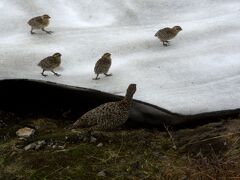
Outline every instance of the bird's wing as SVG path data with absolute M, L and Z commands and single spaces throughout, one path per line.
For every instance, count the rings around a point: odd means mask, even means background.
M 43 67 L 47 67 L 51 66 L 52 61 L 54 61 L 54 58 L 51 56 L 49 56 L 40 61 L 38 65 Z
M 89 111 L 79 118 L 78 122 L 74 123 L 78 126 L 88 127 L 96 125 L 98 122 L 102 122 L 103 120 L 108 119 L 113 117 L 115 112 L 114 110 L 116 109 L 116 103 L 114 102 L 110 102 L 101 105 Z
M 94 68 L 94 72 L 97 73 L 99 73 L 102 65 L 104 63 L 102 62 L 103 60 L 101 57 L 96 63 Z
M 30 26 L 38 26 L 42 24 L 43 22 L 42 18 L 40 17 L 42 16 L 37 16 L 39 17 L 35 17 L 29 20 L 28 23 Z
M 155 36 L 159 36 L 160 34 L 160 36 L 164 34 L 165 35 L 171 35 L 172 33 L 172 29 L 168 27 L 161 29 L 155 34 Z
M 41 16 L 39 16 L 35 18 L 34 17 L 36 24 L 40 24 L 40 26 L 43 22 L 43 20 Z

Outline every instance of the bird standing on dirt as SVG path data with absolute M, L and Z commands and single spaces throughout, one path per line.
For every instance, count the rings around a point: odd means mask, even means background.
M 36 33 L 32 31 L 35 29 L 40 29 L 45 32 L 49 34 L 53 33 L 51 32 L 53 31 L 48 31 L 43 28 L 47 27 L 49 24 L 49 19 L 52 18 L 48 15 L 46 14 L 44 15 L 35 17 L 29 20 L 28 23 L 31 27 L 31 34 L 35 34 Z
M 169 40 L 173 39 L 181 30 L 182 32 L 182 28 L 179 26 L 175 26 L 171 28 L 167 27 L 159 30 L 155 35 L 157 37 L 158 37 L 163 44 L 163 46 L 168 46 L 169 44 Z
M 99 74 L 104 74 L 106 76 L 112 76 L 112 74 L 107 74 L 111 66 L 111 55 L 110 53 L 106 53 L 96 62 L 94 70 L 95 74 L 97 75 L 95 79 L 94 77 L 94 80 L 97 80 L 101 78 L 98 78 Z
M 130 84 L 128 87 L 126 94 L 123 100 L 115 102 L 109 102 L 101 105 L 89 111 L 82 116 L 73 124 L 72 128 L 85 127 L 90 127 L 92 131 L 93 130 L 108 130 L 116 128 L 120 126 L 126 122 L 129 116 L 130 110 L 132 106 L 133 96 L 136 90 L 136 84 Z
M 43 75 L 41 76 L 47 76 L 47 75 L 43 73 L 46 71 L 51 71 L 51 72 L 55 74 L 53 75 L 59 76 L 61 75 L 55 72 L 54 73 L 54 69 L 60 66 L 61 62 L 61 55 L 60 53 L 56 53 L 51 56 L 49 56 L 45 58 L 39 62 L 38 66 L 40 66 L 43 70 L 41 74 Z

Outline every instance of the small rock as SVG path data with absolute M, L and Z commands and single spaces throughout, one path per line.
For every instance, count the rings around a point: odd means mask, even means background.
M 14 150 L 10 155 L 10 157 L 12 157 L 17 154 Z
M 96 146 L 98 147 L 102 147 L 103 145 L 103 143 L 100 143 Z
M 58 146 L 59 147 L 57 148 L 62 150 L 66 147 L 64 146 Z
M 35 150 L 37 150 L 41 148 L 41 145 L 36 145 L 35 148 Z
M 21 138 L 28 138 L 34 134 L 35 132 L 35 130 L 27 127 L 26 127 L 19 129 L 16 133 L 17 136 Z
M 99 172 L 98 171 L 97 176 L 102 177 L 106 177 L 106 172 L 104 170 Z
M 32 143 L 24 147 L 24 150 L 27 151 L 33 149 L 37 148 L 36 147 L 36 143 Z
M 55 145 L 53 145 L 52 148 L 54 149 L 58 146 Z
M 196 156 L 197 157 L 203 157 L 203 155 L 201 151 L 199 151 Z
M 46 144 L 45 140 L 40 140 L 42 141 L 37 141 L 35 149 L 38 150 L 39 149 Z
M 42 141 L 38 141 L 37 144 L 42 146 L 46 144 L 45 140 L 40 140 Z
M 95 137 L 91 136 L 90 141 L 90 143 L 95 143 L 97 140 Z

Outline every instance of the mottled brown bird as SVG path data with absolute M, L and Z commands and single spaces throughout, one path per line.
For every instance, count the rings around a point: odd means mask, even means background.
M 48 31 L 44 29 L 49 25 L 49 19 L 52 18 L 48 15 L 46 14 L 44 15 L 35 17 L 29 20 L 28 23 L 31 27 L 31 34 L 35 34 L 36 33 L 32 31 L 35 29 L 40 29 L 45 32 L 49 34 L 53 33 L 51 32 L 53 31 Z
M 157 37 L 158 37 L 163 44 L 163 46 L 168 46 L 169 44 L 169 40 L 173 39 L 181 30 L 182 32 L 182 28 L 179 26 L 175 26 L 171 28 L 167 27 L 159 30 L 155 35 Z
M 136 84 L 130 84 L 128 88 L 125 96 L 123 100 L 115 102 L 109 102 L 101 105 L 89 111 L 82 116 L 73 124 L 72 128 L 86 127 L 90 127 L 92 131 L 93 130 L 109 130 L 114 129 L 120 126 L 126 122 L 129 116 L 130 110 L 132 106 L 133 96 L 136 90 Z
M 49 56 L 45 58 L 39 62 L 38 66 L 40 66 L 43 70 L 41 74 L 44 76 L 48 76 L 47 75 L 43 73 L 46 71 L 51 71 L 51 72 L 55 74 L 53 75 L 59 76 L 61 75 L 55 72 L 54 73 L 54 69 L 60 66 L 61 62 L 61 55 L 60 53 L 56 53 L 51 56 Z
M 95 74 L 97 75 L 95 79 L 94 77 L 94 80 L 97 80 L 101 78 L 98 78 L 99 74 L 104 74 L 106 76 L 112 76 L 112 74 L 107 74 L 111 66 L 111 55 L 110 53 L 106 53 L 96 62 L 94 70 Z

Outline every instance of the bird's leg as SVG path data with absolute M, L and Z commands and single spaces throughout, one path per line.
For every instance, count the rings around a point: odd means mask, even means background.
M 112 76 L 112 74 L 110 74 L 104 73 L 105 76 Z
M 57 73 L 52 70 L 51 71 L 53 74 L 54 72 L 54 75 L 59 77 L 61 75 Z
M 48 31 L 43 28 L 41 30 L 49 34 L 53 33 L 53 31 Z
M 96 78 L 93 78 L 93 80 L 99 80 L 101 78 L 98 78 L 99 74 L 97 74 Z
M 42 74 L 41 72 L 42 76 L 46 77 L 48 75 L 44 74 L 45 70 L 43 68 Z
M 169 46 L 168 41 L 163 41 L 163 46 L 168 46 L 168 44 Z
M 37 33 L 33 32 L 33 28 L 32 27 L 30 32 L 31 34 L 35 34 Z

